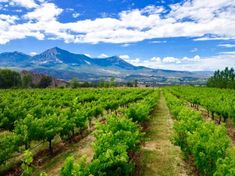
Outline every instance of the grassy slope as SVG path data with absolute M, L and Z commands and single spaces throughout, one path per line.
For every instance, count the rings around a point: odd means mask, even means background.
M 141 150 L 141 167 L 142 172 L 141 175 L 146 176 L 167 176 L 192 175 L 190 172 L 189 166 L 187 166 L 182 158 L 182 155 L 180 149 L 172 144 L 170 140 L 172 132 L 173 121 L 166 103 L 164 96 L 163 97 L 162 93 L 160 99 L 155 111 L 152 116 L 152 119 L 150 120 L 148 129 L 146 133 L 146 140 L 147 140 Z

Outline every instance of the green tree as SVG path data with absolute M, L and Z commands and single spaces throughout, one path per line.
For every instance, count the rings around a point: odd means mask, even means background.
M 115 87 L 116 85 L 115 78 L 113 76 L 110 80 L 110 87 Z
M 5 88 L 20 87 L 21 85 L 21 77 L 19 73 L 18 72 L 7 69 L 0 69 L 0 88 Z
M 109 82 L 104 80 L 105 79 L 101 79 L 98 83 L 98 86 L 101 87 L 109 87 L 110 83 Z
M 76 88 L 80 87 L 80 84 L 78 79 L 77 78 L 73 78 L 70 82 L 70 83 L 71 88 Z
M 138 80 L 134 80 L 134 86 L 137 87 L 138 87 Z
M 22 85 L 25 89 L 26 88 L 32 87 L 32 83 L 33 85 L 32 80 L 32 75 L 28 74 L 29 75 L 24 75 L 22 78 Z
M 234 90 L 235 86 L 235 73 L 233 68 L 229 69 L 230 68 L 226 67 L 225 70 L 220 71 L 220 70 L 215 71 L 213 76 L 208 79 L 207 86 L 209 87 L 226 88 L 233 88 Z
M 38 85 L 39 88 L 46 88 L 50 86 L 52 82 L 52 78 L 48 76 L 43 76 L 40 81 Z
M 127 87 L 133 87 L 133 82 L 128 81 L 127 83 Z

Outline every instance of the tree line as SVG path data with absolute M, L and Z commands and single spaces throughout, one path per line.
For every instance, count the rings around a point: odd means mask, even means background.
M 53 87 L 52 83 L 53 79 L 52 77 L 45 75 L 40 74 L 40 79 L 36 81 L 35 82 L 33 74 L 28 73 L 24 74 L 13 70 L 7 69 L 0 69 L 0 89 L 17 88 L 42 88 Z M 100 79 L 99 81 L 93 82 L 86 82 L 88 81 L 83 82 L 79 81 L 76 77 L 71 80 L 65 85 L 58 85 L 56 86 L 65 87 L 75 88 L 88 87 L 104 87 L 102 88 L 117 87 L 123 86 L 130 87 L 138 87 L 138 82 L 137 80 L 126 82 L 128 83 L 116 82 L 116 80 L 113 76 L 110 80 Z
M 0 88 L 4 89 L 11 88 L 45 88 L 50 86 L 52 82 L 52 78 L 46 75 L 43 75 L 37 84 L 33 82 L 33 77 L 31 74 L 27 74 L 23 75 L 16 71 L 8 69 L 0 69 Z
M 94 82 L 90 82 L 84 81 L 86 82 L 81 82 L 76 78 L 74 78 L 70 81 L 68 86 L 72 88 L 89 87 L 96 87 L 94 88 L 98 87 L 102 88 L 117 87 L 125 86 L 128 87 L 138 87 L 138 82 L 137 80 L 131 81 L 125 82 L 127 83 L 121 82 L 116 82 L 116 78 L 112 77 L 111 79 L 110 77 L 110 80 L 101 79 L 98 81 Z
M 225 69 L 220 71 L 220 70 L 215 71 L 213 76 L 208 79 L 207 86 L 210 87 L 224 88 L 228 88 L 235 89 L 235 72 L 233 68 L 230 68 L 230 70 L 227 66 Z

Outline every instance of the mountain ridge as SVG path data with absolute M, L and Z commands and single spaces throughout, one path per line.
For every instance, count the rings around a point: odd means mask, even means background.
M 172 78 L 181 79 L 187 77 L 202 79 L 208 78 L 208 75 L 201 72 L 178 71 L 174 70 L 154 69 L 142 66 L 135 66 L 129 63 L 117 56 L 113 56 L 104 58 L 93 58 L 89 57 L 84 54 L 78 54 L 67 51 L 58 47 L 53 47 L 39 54 L 32 56 L 16 51 L 12 52 L 8 52 L 0 53 L 0 67 L 11 67 L 20 69 L 24 69 L 41 73 L 46 73 L 57 78 L 62 79 L 68 80 L 74 77 L 87 81 L 95 81 L 98 79 L 114 77 L 119 81 L 128 81 L 129 78 L 138 79 L 139 77 L 141 81 L 154 82 L 157 80 L 164 80 L 159 78 L 174 79 Z

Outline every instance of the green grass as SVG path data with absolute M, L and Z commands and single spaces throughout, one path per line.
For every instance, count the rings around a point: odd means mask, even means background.
M 174 176 L 187 175 L 191 175 L 189 166 L 187 166 L 183 159 L 182 160 L 183 156 L 180 149 L 176 146 L 171 143 L 171 136 L 173 132 L 172 125 L 173 127 L 173 121 L 172 119 L 164 98 L 162 94 L 161 96 L 158 105 L 156 108 L 155 112 L 153 112 L 152 117 L 149 123 L 149 126 L 146 132 L 146 137 L 145 135 L 146 140 L 141 150 L 141 176 Z

